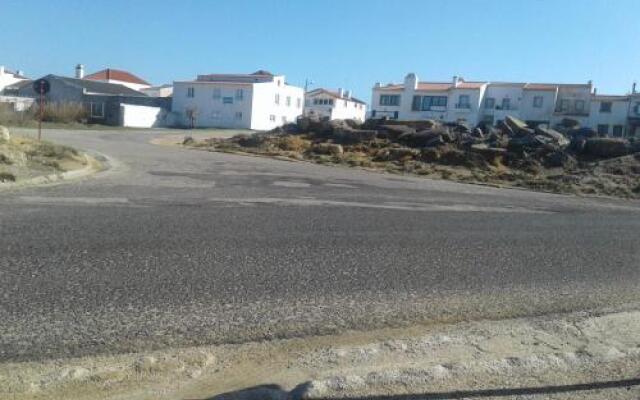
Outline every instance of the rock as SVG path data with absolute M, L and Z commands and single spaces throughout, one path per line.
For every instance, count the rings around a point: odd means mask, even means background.
M 572 167 L 576 165 L 576 160 L 570 155 L 563 151 L 556 151 L 547 154 L 543 159 L 543 163 L 546 167 L 550 168 L 563 167 Z
M 514 132 L 512 128 L 503 121 L 505 120 L 501 120 L 497 125 L 497 128 L 501 131 L 502 135 L 513 136 L 514 136 Z
M 387 150 L 388 154 L 388 160 L 394 161 L 412 159 L 421 153 L 417 150 L 405 147 L 401 147 L 399 148 L 390 148 Z
M 382 125 L 379 127 L 380 133 L 380 137 L 385 138 L 392 140 L 397 140 L 401 135 L 406 134 L 412 134 L 416 133 L 416 129 L 405 125 Z
M 583 154 L 585 154 L 597 157 L 607 158 L 623 156 L 629 154 L 631 151 L 631 147 L 629 143 L 626 139 L 614 138 L 591 138 L 586 140 L 583 151 Z
M 288 123 L 279 128 L 282 133 L 289 134 L 297 134 L 304 133 L 299 128 L 299 127 L 297 123 Z
M 580 127 L 580 123 L 578 120 L 570 118 L 563 118 L 558 125 L 563 128 L 568 129 L 576 129 Z
M 536 148 L 542 146 L 546 142 L 543 140 L 541 140 L 542 136 L 536 135 L 530 135 L 528 136 L 514 137 L 509 140 L 507 148 L 512 151 L 520 152 L 527 149 Z
M 520 133 L 518 132 L 524 131 L 528 128 L 527 124 L 523 121 L 516 118 L 512 116 L 506 116 L 504 120 L 505 124 L 515 133 Z
M 492 159 L 498 156 L 506 155 L 507 150 L 503 148 L 498 148 L 490 147 L 485 144 L 475 144 L 470 147 L 470 151 L 483 155 L 486 159 Z
M 554 129 L 542 127 L 543 126 L 539 126 L 535 128 L 535 134 L 547 137 L 553 140 L 557 145 L 561 147 L 565 147 L 569 145 L 570 141 L 562 134 Z
M 420 156 L 420 160 L 424 162 L 434 162 L 439 160 L 440 158 L 440 151 L 436 148 L 432 147 L 430 148 L 425 148 L 421 150 Z
M 314 153 L 318 154 L 329 155 L 341 155 L 345 152 L 343 148 L 340 144 L 330 143 L 319 143 L 314 145 L 313 145 L 311 149 Z
M 250 135 L 244 134 L 237 135 L 232 138 L 239 145 L 243 147 L 258 147 L 263 144 L 266 140 L 264 135 L 255 133 Z
M 484 138 L 484 134 L 482 129 L 480 127 L 475 127 L 471 133 L 473 137 L 478 138 Z
M 402 143 L 410 147 L 422 147 L 429 146 L 435 140 L 441 141 L 439 143 L 444 143 L 441 137 L 442 131 L 440 130 L 424 130 L 426 131 L 414 132 L 415 133 L 408 132 L 403 134 L 398 137 L 398 142 Z
M 566 132 L 568 136 L 572 139 L 584 138 L 584 139 L 597 137 L 598 135 L 596 131 L 590 128 L 583 127 L 585 128 L 578 128 L 569 130 Z
M 9 141 L 11 137 L 10 134 L 9 130 L 5 127 L 0 125 L 0 140 L 5 141 Z
M 343 144 L 353 144 L 374 140 L 378 134 L 378 131 L 374 130 L 362 130 L 350 128 L 346 129 L 342 128 L 339 128 L 333 131 L 332 137 L 334 141 Z
M 183 140 L 182 144 L 185 145 L 189 145 L 194 143 L 196 141 L 190 136 L 186 136 Z

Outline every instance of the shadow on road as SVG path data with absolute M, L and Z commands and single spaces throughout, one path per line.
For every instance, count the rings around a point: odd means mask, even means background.
M 582 391 L 621 388 L 628 388 L 640 385 L 640 378 L 567 385 L 533 387 L 492 389 L 425 393 L 420 394 L 368 396 L 364 397 L 309 397 L 313 399 L 338 400 L 344 399 L 353 400 L 401 400 L 436 399 L 440 400 L 474 398 L 501 397 L 564 393 Z M 203 400 L 294 400 L 301 399 L 311 382 L 307 382 L 299 385 L 291 391 L 287 391 L 278 385 L 263 385 L 217 395 Z

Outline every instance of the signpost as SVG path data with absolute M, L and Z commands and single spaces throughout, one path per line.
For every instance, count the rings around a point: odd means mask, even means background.
M 33 82 L 33 87 L 34 91 L 39 94 L 39 111 L 38 134 L 38 140 L 41 141 L 41 127 L 43 114 L 44 98 L 44 94 L 48 93 L 50 89 L 50 83 L 45 79 L 39 79 Z

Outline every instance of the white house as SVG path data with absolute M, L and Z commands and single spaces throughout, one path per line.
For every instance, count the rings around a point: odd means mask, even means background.
M 84 67 L 81 63 L 76 66 L 76 78 L 81 79 L 97 81 L 107 83 L 119 84 L 130 88 L 134 90 L 140 91 L 143 89 L 151 88 L 151 84 L 135 75 L 127 71 L 109 68 L 84 76 Z
M 583 126 L 593 128 L 603 135 L 618 136 L 632 135 L 640 124 L 640 95 L 635 93 L 635 86 L 630 95 L 624 96 L 596 96 L 591 80 L 584 84 L 533 83 L 466 81 L 459 77 L 453 77 L 452 82 L 420 82 L 415 74 L 409 73 L 402 84 L 375 85 L 372 91 L 371 117 L 408 120 L 434 119 L 449 122 L 463 120 L 472 126 L 481 122 L 495 124 L 509 115 L 516 117 L 534 125 L 539 124 L 556 125 L 567 117 L 576 120 Z M 634 101 L 637 101 L 638 107 L 633 107 Z
M 148 88 L 144 88 L 140 89 L 141 92 L 146 94 L 151 97 L 168 97 L 172 96 L 173 92 L 173 86 L 169 84 L 158 86 L 153 86 Z
M 0 66 L 0 93 L 1 95 L 5 87 L 28 79 L 23 75 L 21 71 L 14 72 L 7 69 L 3 66 Z
M 351 119 L 364 122 L 366 114 L 366 103 L 354 97 L 352 97 L 350 91 L 346 91 L 340 88 L 336 91 L 319 88 L 306 93 L 305 98 L 304 114 L 309 116 L 314 115 L 322 117 L 329 117 L 329 119 Z
M 183 125 L 197 127 L 241 128 L 259 130 L 270 130 L 289 122 L 294 122 L 303 112 L 304 89 L 286 84 L 285 75 L 274 75 L 267 71 L 260 70 L 250 74 L 218 74 L 200 75 L 194 80 L 173 82 L 172 112 Z

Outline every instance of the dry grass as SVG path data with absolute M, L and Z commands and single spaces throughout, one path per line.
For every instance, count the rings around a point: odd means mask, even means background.
M 50 103 L 45 105 L 43 111 L 43 122 L 49 123 L 66 124 L 83 124 L 87 122 L 88 116 L 87 111 L 82 104 L 78 103 L 62 102 L 64 103 Z M 36 105 L 25 111 L 15 111 L 7 105 L 0 105 L 0 125 L 11 126 L 36 126 L 38 119 L 38 109 Z

